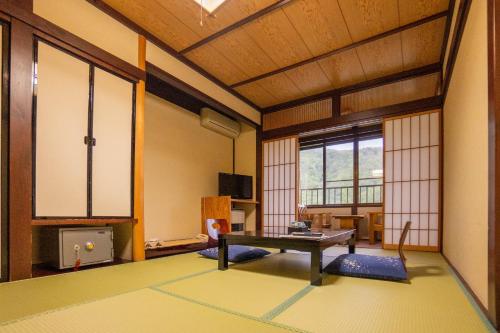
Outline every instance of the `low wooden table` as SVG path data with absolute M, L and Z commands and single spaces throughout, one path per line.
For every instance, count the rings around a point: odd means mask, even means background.
M 218 266 L 219 270 L 228 270 L 228 245 L 234 244 L 273 248 L 279 249 L 283 252 L 288 249 L 302 251 L 311 253 L 311 270 L 310 281 L 311 285 L 322 285 L 322 251 L 336 244 L 349 243 L 349 253 L 355 253 L 355 247 L 355 229 L 345 229 L 343 230 L 317 230 L 323 232 L 324 237 L 315 239 L 280 237 L 280 233 L 268 233 L 261 231 L 255 231 L 235 232 L 219 235 L 218 247 L 219 259 Z

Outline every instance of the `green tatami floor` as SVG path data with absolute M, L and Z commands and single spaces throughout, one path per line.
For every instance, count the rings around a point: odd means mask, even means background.
M 262 260 L 230 266 L 228 271 L 217 271 L 217 261 L 201 258 L 195 253 L 16 282 L 0 284 L 0 332 L 52 332 L 283 332 L 287 331 L 302 332 L 486 332 L 492 329 L 481 316 L 441 256 L 433 253 L 407 252 L 410 284 L 332 276 L 325 276 L 323 287 L 309 286 L 309 255 L 299 253 L 273 254 Z M 346 248 L 333 248 L 325 252 L 325 265 L 337 255 L 346 252 Z M 358 249 L 359 253 L 395 255 L 393 251 Z

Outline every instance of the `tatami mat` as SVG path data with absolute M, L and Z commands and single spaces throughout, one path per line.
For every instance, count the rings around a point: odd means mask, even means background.
M 289 298 L 309 285 L 309 281 L 243 271 L 230 268 L 228 271 L 216 271 L 162 286 L 159 289 L 184 297 L 241 313 L 258 317 L 262 316 L 267 312 L 278 306 Z
M 108 333 L 112 332 L 121 333 L 154 332 L 158 333 L 165 332 L 205 332 L 286 332 L 287 330 L 274 325 L 195 304 L 148 289 L 142 290 L 121 295 L 94 302 L 68 308 L 33 317 L 4 326 L 0 326 L 0 332 L 5 333 L 31 332 L 44 333 Z
M 77 272 L 0 284 L 0 323 L 5 321 L 56 308 L 110 296 L 142 288 L 186 275 L 217 268 L 216 261 L 201 260 L 196 252 L 184 255 L 157 259 Z
M 487 332 L 488 328 L 479 316 L 460 287 L 448 266 L 439 254 L 407 252 L 410 283 L 403 283 L 335 276 L 327 276 L 322 287 L 313 290 L 274 319 L 277 322 L 316 332 L 332 332 L 333 327 L 340 332 L 479 332 Z M 334 255 L 336 251 L 331 251 L 329 255 Z
M 228 271 L 217 271 L 217 261 L 202 258 L 195 254 L 186 254 L 168 258 L 73 273 L 0 285 L 0 332 L 30 333 L 89 332 L 278 332 L 283 331 L 316 332 L 486 332 L 490 328 L 475 309 L 440 254 L 408 252 L 410 283 L 400 283 L 325 275 L 324 285 L 320 287 L 309 286 L 309 254 L 292 253 L 274 254 L 261 260 L 230 266 Z M 337 255 L 347 251 L 340 247 L 326 250 L 324 260 L 325 265 Z M 360 253 L 395 255 L 394 251 L 359 249 Z

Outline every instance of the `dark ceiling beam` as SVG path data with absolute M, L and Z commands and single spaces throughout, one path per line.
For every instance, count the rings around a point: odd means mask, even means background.
M 411 79 L 417 77 L 440 72 L 442 68 L 441 62 L 432 64 L 412 69 L 392 74 L 382 77 L 362 82 L 341 88 L 331 90 L 314 95 L 275 105 L 262 109 L 262 114 L 274 112 L 311 102 L 335 96 L 339 96 L 363 90 L 369 89 L 396 82 Z
M 353 113 L 310 122 L 271 130 L 263 132 L 262 136 L 264 140 L 293 135 L 338 126 L 350 124 L 351 125 L 357 125 L 370 120 L 403 115 L 435 109 L 442 108 L 442 96 L 431 97 L 403 103 Z
M 151 33 L 146 30 L 119 12 L 101 0 L 86 0 L 91 4 L 130 29 L 141 35 L 164 51 L 183 63 L 225 90 L 246 103 L 258 111 L 262 109 L 253 102 L 233 89 L 223 82 L 178 52 L 170 46 Z
M 446 10 L 425 18 L 416 21 L 399 27 L 382 33 L 345 46 L 304 60 L 263 74 L 230 85 L 231 88 L 235 88 L 255 81 L 287 71 L 337 54 L 378 40 L 424 24 L 447 16 L 448 14 L 448 10 Z
M 185 54 L 210 42 L 238 28 L 251 22 L 280 8 L 281 8 L 289 3 L 294 0 L 281 0 L 277 2 L 256 12 L 251 15 L 246 17 L 241 20 L 236 22 L 217 32 L 203 39 L 180 51 L 180 54 Z
M 226 115 L 234 119 L 245 123 L 254 128 L 258 128 L 259 125 L 247 118 L 215 99 L 192 86 L 182 81 L 176 77 L 152 64 L 147 62 L 146 67 L 147 76 L 150 83 L 154 83 L 154 86 L 146 86 L 146 90 L 151 92 L 158 96 L 168 100 L 180 106 L 185 107 L 189 104 L 194 107 L 198 105 L 208 106 L 218 112 Z M 171 89 L 172 87 L 181 92 L 183 95 L 174 100 L 165 97 L 167 93 L 160 90 L 165 89 Z M 196 113 L 196 110 L 188 106 L 187 109 Z M 179 103 L 177 102 L 184 97 L 182 96 L 188 97 Z M 163 85 L 160 83 L 162 82 L 166 83 Z

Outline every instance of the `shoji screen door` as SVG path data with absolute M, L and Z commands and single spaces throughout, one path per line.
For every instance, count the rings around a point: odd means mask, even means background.
M 420 114 L 385 120 L 384 125 L 384 186 L 385 199 L 384 204 L 384 248 L 393 248 L 397 246 L 402 229 L 406 221 L 412 221 L 411 228 L 406 243 L 411 248 L 423 250 L 439 250 L 440 182 L 440 111 L 432 111 Z
M 297 136 L 280 139 L 271 141 L 263 142 L 263 193 L 262 197 L 263 203 L 263 230 L 266 232 L 279 233 L 286 233 L 286 229 L 290 222 L 296 219 L 297 206 L 298 140 Z

